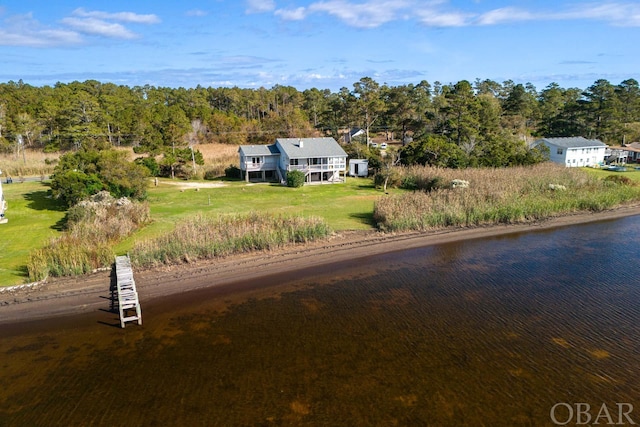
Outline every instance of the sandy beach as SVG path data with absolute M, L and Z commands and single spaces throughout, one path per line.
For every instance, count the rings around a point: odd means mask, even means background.
M 142 304 L 155 299 L 203 288 L 222 286 L 232 287 L 234 283 L 253 281 L 265 276 L 391 252 L 457 241 L 549 229 L 583 223 L 615 219 L 640 214 L 640 205 L 631 205 L 597 213 L 581 213 L 558 217 L 535 223 L 467 228 L 455 228 L 435 231 L 388 234 L 371 231 L 346 231 L 335 233 L 330 239 L 303 245 L 290 246 L 274 251 L 245 254 L 172 266 L 166 266 L 135 272 L 135 279 Z M 108 308 L 112 279 L 110 270 L 72 278 L 51 279 L 46 282 L 0 289 L 0 324 L 18 323 L 55 317 L 79 314 Z

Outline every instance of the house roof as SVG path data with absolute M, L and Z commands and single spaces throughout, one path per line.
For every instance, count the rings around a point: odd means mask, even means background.
M 323 138 L 278 138 L 276 142 L 289 159 L 302 158 L 327 157 L 347 157 L 346 153 L 334 139 L 329 137 Z
M 354 137 L 365 134 L 365 132 L 363 129 L 355 127 L 350 129 L 349 134 L 352 137 Z
M 544 138 L 538 141 L 542 142 L 543 141 L 551 145 L 564 148 L 574 148 L 597 147 L 604 147 L 608 146 L 599 140 L 595 139 L 587 139 L 583 137 L 560 137 L 558 138 Z
M 627 144 L 625 147 L 627 150 L 635 152 L 640 152 L 640 142 L 632 142 L 634 143 Z
M 272 143 L 272 145 L 241 145 L 238 151 L 244 154 L 244 156 L 260 156 L 279 155 L 280 153 L 276 145 Z

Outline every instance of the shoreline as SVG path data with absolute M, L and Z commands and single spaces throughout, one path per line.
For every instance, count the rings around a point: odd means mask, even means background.
M 597 213 L 583 212 L 555 217 L 539 222 L 518 224 L 481 226 L 469 228 L 452 228 L 426 232 L 382 233 L 375 231 L 347 231 L 337 232 L 328 239 L 300 245 L 290 245 L 276 250 L 235 255 L 213 260 L 206 260 L 185 264 L 160 267 L 133 272 L 142 305 L 152 300 L 202 289 L 225 287 L 226 292 L 234 293 L 233 285 L 277 274 L 297 271 L 370 256 L 447 243 L 535 231 L 550 230 L 555 228 L 640 215 L 640 204 L 633 204 Z M 37 284 L 0 288 L 0 324 L 17 324 L 107 310 L 110 302 L 111 270 L 70 278 L 57 278 Z

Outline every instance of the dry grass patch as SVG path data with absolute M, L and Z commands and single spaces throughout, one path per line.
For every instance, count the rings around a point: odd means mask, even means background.
M 34 176 L 48 177 L 52 172 L 60 157 L 60 153 L 47 153 L 37 150 L 26 150 L 23 156 L 23 152 L 18 155 L 11 153 L 0 153 L 0 169 L 3 173 L 2 178 L 10 176 L 16 181 L 21 177 Z
M 231 165 L 238 166 L 239 161 L 238 152 L 238 146 L 226 144 L 213 143 L 211 144 L 207 144 L 197 145 L 195 148 L 201 152 L 205 163 L 204 168 L 211 176 L 224 176 L 225 169 Z
M 405 186 L 418 190 L 404 194 L 384 197 L 375 203 L 374 218 L 379 228 L 390 231 L 409 230 L 426 230 L 454 226 L 474 226 L 486 224 L 513 223 L 536 221 L 556 215 L 588 210 L 599 211 L 630 201 L 640 200 L 640 188 L 613 182 L 606 182 L 575 168 L 569 168 L 551 163 L 546 163 L 534 166 L 493 169 L 448 169 L 429 167 L 408 167 L 399 169 L 400 180 Z M 464 186 L 454 185 L 461 181 L 469 184 Z

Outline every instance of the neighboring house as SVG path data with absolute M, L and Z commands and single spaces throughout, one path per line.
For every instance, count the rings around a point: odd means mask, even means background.
M 563 164 L 568 167 L 573 167 L 594 166 L 604 163 L 605 153 L 607 145 L 596 139 L 588 139 L 581 137 L 562 137 L 560 138 L 544 138 L 534 142 L 534 147 L 540 144 L 544 144 L 550 149 L 550 160 L 554 162 Z
M 350 159 L 349 162 L 349 176 L 364 177 L 368 176 L 368 159 Z
M 333 138 L 279 138 L 273 145 L 244 145 L 239 147 L 240 167 L 243 177 L 246 181 L 255 180 L 276 180 L 282 183 L 286 182 L 286 174 L 292 170 L 301 170 L 305 175 L 305 183 L 342 183 L 346 178 L 346 164 L 347 154 Z
M 628 152 L 628 162 L 632 163 L 630 162 L 640 163 L 640 142 L 635 142 L 628 144 L 624 145 L 624 147 Z
M 344 136 L 344 141 L 347 143 L 356 142 L 353 140 L 357 140 L 361 139 L 366 142 L 366 131 L 360 128 L 351 128 Z
M 615 146 L 611 146 L 606 148 L 605 153 L 605 161 L 607 164 L 616 163 L 620 163 L 624 164 L 628 162 L 629 152 L 626 147 Z

